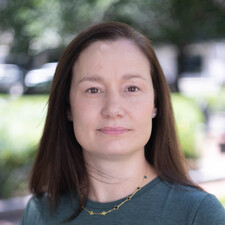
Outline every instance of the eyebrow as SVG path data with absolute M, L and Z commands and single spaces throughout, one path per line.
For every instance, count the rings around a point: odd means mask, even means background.
M 138 74 L 124 74 L 122 78 L 122 80 L 129 80 L 134 78 L 138 78 L 143 80 L 147 80 L 145 78 Z
M 104 80 L 103 78 L 97 75 L 93 75 L 95 76 L 89 76 L 81 78 L 78 82 L 78 84 L 85 81 L 98 82 L 103 82 Z M 122 80 L 124 81 L 136 78 L 141 79 L 146 81 L 146 79 L 140 75 L 138 74 L 125 74 L 122 76 Z
M 98 82 L 102 82 L 105 80 L 103 78 L 97 75 L 93 75 L 95 76 L 85 77 L 81 78 L 78 82 L 78 84 L 85 81 Z

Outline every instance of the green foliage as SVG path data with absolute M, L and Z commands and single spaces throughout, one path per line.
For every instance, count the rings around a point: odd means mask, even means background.
M 14 37 L 13 43 L 11 51 L 14 53 L 36 54 L 47 49 L 56 48 L 68 43 L 71 35 L 72 35 L 82 28 L 92 23 L 101 21 L 107 8 L 110 7 L 112 0 L 78 0 L 74 1 L 64 0 L 50 0 L 46 1 L 42 0 L 39 1 L 35 0 L 22 0 L 18 1 L 8 1 L 1 7 L 0 3 L 0 30 L 5 31 L 10 31 Z
M 1 182 L 0 191 L 0 197 L 7 197 L 11 195 L 13 191 L 21 192 L 27 184 L 27 176 L 29 169 L 34 157 L 42 130 L 45 118 L 47 97 L 43 96 L 31 96 L 33 97 L 26 96 L 16 99 L 11 99 L 10 97 L 0 95 L 0 117 L 2 118 L 0 121 L 0 178 Z
M 225 111 L 225 87 L 224 87 L 222 88 L 221 88 L 218 94 L 214 95 L 206 96 L 205 98 L 208 103 L 208 106 L 211 111 Z
M 32 0 L 6 1 L 0 4 L 0 31 L 12 31 L 14 38 L 12 52 L 27 53 L 35 49 L 40 51 L 49 48 L 58 47 L 67 43 L 71 36 L 88 25 L 102 21 L 110 21 L 114 20 L 128 23 L 143 32 L 156 42 L 163 41 L 170 42 L 178 46 L 183 46 L 193 41 L 214 38 L 219 38 L 224 37 L 225 31 L 225 11 L 224 6 L 220 1 L 202 0 L 156 0 L 144 0 L 140 1 L 132 0 L 78 0 L 74 1 L 66 0 L 50 0 L 46 1 L 42 0 Z
M 225 208 L 225 197 L 221 199 L 219 199 L 224 208 Z
M 180 141 L 181 147 L 184 153 L 187 158 L 194 158 L 198 157 L 197 147 L 198 141 L 201 135 L 201 126 L 200 126 L 204 121 L 204 116 L 197 104 L 196 105 L 195 101 L 189 98 L 183 96 L 179 94 L 173 94 L 172 96 L 172 100 L 176 122 L 178 132 L 178 136 Z

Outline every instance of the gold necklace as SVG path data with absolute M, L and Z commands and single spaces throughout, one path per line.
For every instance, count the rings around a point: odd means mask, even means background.
M 86 209 L 84 205 L 82 205 L 82 208 L 90 215 L 103 215 L 103 216 L 109 213 L 117 210 L 123 205 L 127 202 L 131 200 L 134 195 L 139 191 L 140 191 L 142 187 L 140 186 L 138 187 L 137 187 L 135 191 L 122 202 L 120 204 L 116 205 L 111 209 L 107 211 L 103 211 L 98 213 L 96 212 L 94 212 L 90 210 Z M 146 174 L 143 179 L 143 183 L 147 178 Z

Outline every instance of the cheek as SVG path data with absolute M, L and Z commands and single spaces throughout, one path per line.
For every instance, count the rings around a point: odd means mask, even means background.
M 147 121 L 151 121 L 152 117 L 153 109 L 154 109 L 154 105 L 153 101 L 149 101 L 149 98 L 148 98 L 141 100 L 137 102 L 136 101 L 135 107 L 132 108 L 134 109 L 136 114 L 139 118 L 142 121 L 146 120 Z
M 87 112 L 89 111 L 84 109 L 86 108 L 82 108 L 82 110 L 79 106 L 79 110 L 76 110 L 72 111 L 72 115 L 73 123 L 74 134 L 76 138 L 76 139 L 81 146 L 84 144 L 89 131 L 91 126 L 90 117 L 89 119 L 90 115 Z
M 96 120 L 95 118 L 98 111 L 97 107 L 94 105 L 87 102 L 81 101 L 74 101 L 74 103 L 71 111 L 72 115 L 73 122 L 74 124 L 74 128 L 77 130 L 83 129 L 86 127 L 91 126 L 91 124 Z M 79 106 L 77 107 L 74 106 Z
M 152 128 L 152 114 L 154 107 L 152 103 L 146 104 L 146 100 L 145 103 L 144 103 L 140 105 L 139 103 L 139 107 L 135 107 L 137 108 L 136 115 L 137 122 L 139 122 L 140 126 L 140 132 L 144 132 L 142 133 L 147 135 L 145 136 L 150 136 Z M 141 109 L 143 110 L 140 110 Z

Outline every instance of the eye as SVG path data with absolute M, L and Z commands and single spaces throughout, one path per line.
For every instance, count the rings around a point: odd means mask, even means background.
M 139 88 L 135 86 L 131 86 L 127 88 L 127 91 L 130 92 L 135 92 L 139 91 Z
M 87 92 L 93 94 L 100 93 L 100 90 L 97 88 L 94 87 L 87 89 L 86 93 Z

